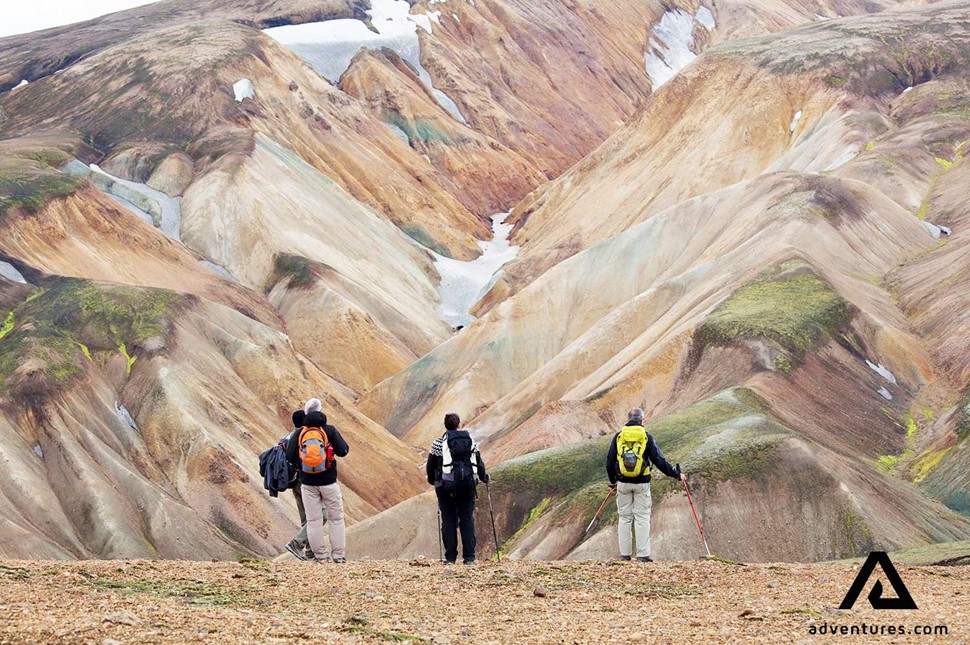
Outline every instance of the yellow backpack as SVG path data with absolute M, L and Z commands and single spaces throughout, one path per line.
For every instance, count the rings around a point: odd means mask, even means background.
M 631 478 L 643 476 L 650 474 L 650 465 L 646 455 L 646 451 L 648 443 L 648 436 L 643 426 L 625 426 L 618 435 L 616 441 L 617 457 L 620 475 Z

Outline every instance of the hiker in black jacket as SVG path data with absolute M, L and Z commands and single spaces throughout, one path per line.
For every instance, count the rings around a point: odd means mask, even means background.
M 455 564 L 458 553 L 458 533 L 460 528 L 464 564 L 469 565 L 475 562 L 477 544 L 474 520 L 475 501 L 477 496 L 476 486 L 478 481 L 487 483 L 489 479 L 480 452 L 467 431 L 459 430 L 460 418 L 456 413 L 448 413 L 444 419 L 446 432 L 432 443 L 426 467 L 427 482 L 435 487 L 441 519 L 441 537 L 445 547 L 445 559 L 448 564 Z
M 650 484 L 651 478 L 650 469 L 651 463 L 669 477 L 686 480 L 686 476 L 669 463 L 651 435 L 646 432 L 643 426 L 644 414 L 642 409 L 634 408 L 628 412 L 628 421 L 625 427 L 612 438 L 606 459 L 606 467 L 610 485 L 617 493 L 618 537 L 621 560 L 631 560 L 634 524 L 635 528 L 638 560 L 642 562 L 651 562 L 650 532 L 651 500 Z
M 334 563 L 346 563 L 345 526 L 341 490 L 338 482 L 336 457 L 345 457 L 349 452 L 349 447 L 336 428 L 327 424 L 326 415 L 319 411 L 312 411 L 306 415 L 303 428 L 296 441 L 289 442 L 287 446 L 287 457 L 291 462 L 300 464 L 300 480 L 307 521 L 307 529 L 310 546 L 315 556 L 313 561 L 324 562 L 332 558 Z M 331 551 L 328 558 L 324 538 L 323 521 L 324 507 L 327 511 Z
M 287 551 L 300 560 L 314 560 L 314 554 L 309 545 L 307 530 L 307 522 L 300 481 L 301 464 L 298 457 L 294 460 L 290 459 L 288 453 L 287 458 L 289 465 L 290 477 L 289 488 L 293 493 L 296 501 L 301 523 L 301 527 L 298 532 L 285 547 Z M 302 430 L 306 414 L 302 409 L 293 412 L 292 417 L 294 429 L 283 441 L 286 448 L 299 441 L 299 435 Z M 323 524 L 327 524 L 327 510 L 323 508 Z

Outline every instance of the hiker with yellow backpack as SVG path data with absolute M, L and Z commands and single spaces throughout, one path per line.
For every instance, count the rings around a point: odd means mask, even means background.
M 650 521 L 652 502 L 650 489 L 651 463 L 669 477 L 686 481 L 686 476 L 669 463 L 651 435 L 644 429 L 644 411 L 638 407 L 629 411 L 627 425 L 616 434 L 610 444 L 606 460 L 607 473 L 611 488 L 617 494 L 617 508 L 619 517 L 618 536 L 620 559 L 628 561 L 632 558 L 634 529 L 636 534 L 637 558 L 640 562 L 652 562 L 650 542 Z
M 288 441 L 286 450 L 288 462 L 301 464 L 300 475 L 301 491 L 306 514 L 308 538 L 315 562 L 325 562 L 332 559 L 333 563 L 345 563 L 345 524 L 341 491 L 337 478 L 337 457 L 345 457 L 349 451 L 349 447 L 336 428 L 327 424 L 327 417 L 320 409 L 320 400 L 312 399 L 307 403 L 304 424 L 297 441 Z M 323 515 L 325 508 L 327 515 L 331 550 L 328 557 L 324 537 Z

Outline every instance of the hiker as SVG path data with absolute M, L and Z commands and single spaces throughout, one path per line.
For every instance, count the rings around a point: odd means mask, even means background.
M 300 560 L 314 560 L 314 554 L 309 545 L 307 533 L 307 522 L 300 481 L 301 464 L 297 454 L 296 460 L 288 460 L 290 476 L 289 487 L 295 498 L 302 526 L 298 532 L 285 547 L 287 551 Z M 302 431 L 306 414 L 304 409 L 293 411 L 292 418 L 294 429 L 283 441 L 285 447 L 299 442 L 299 436 Z M 323 524 L 327 524 L 327 509 L 323 508 Z
M 488 484 L 489 479 L 480 453 L 477 446 L 467 431 L 459 429 L 460 419 L 458 414 L 450 413 L 444 417 L 445 433 L 432 443 L 426 467 L 428 483 L 435 487 L 441 519 L 441 538 L 445 547 L 445 560 L 447 564 L 455 564 L 458 554 L 458 535 L 459 529 L 461 534 L 463 564 L 470 565 L 474 563 L 476 555 L 476 538 L 474 516 L 478 480 Z
M 345 457 L 349 451 L 349 447 L 336 428 L 327 424 L 327 416 L 318 408 L 306 414 L 297 442 L 289 442 L 287 446 L 287 459 L 300 465 L 299 477 L 302 491 L 302 499 L 305 509 L 308 539 L 316 563 L 331 560 L 336 563 L 346 563 L 345 544 L 345 526 L 341 490 L 338 482 L 336 457 Z M 324 537 L 323 520 L 325 511 L 327 515 L 331 550 L 328 557 Z
M 652 562 L 650 543 L 650 517 L 651 513 L 650 468 L 652 464 L 669 477 L 686 481 L 686 476 L 668 462 L 653 438 L 643 427 L 644 413 L 639 407 L 628 411 L 628 421 L 625 427 L 614 436 L 610 444 L 606 460 L 606 467 L 611 489 L 615 491 L 617 496 L 619 552 L 621 560 L 631 561 L 634 525 L 636 534 L 637 558 L 640 562 Z

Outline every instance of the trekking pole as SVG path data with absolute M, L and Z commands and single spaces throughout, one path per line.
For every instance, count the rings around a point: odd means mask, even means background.
M 491 496 L 488 482 L 486 480 L 485 484 L 489 506 L 489 510 L 494 542 L 495 540 L 497 562 L 501 563 L 501 557 L 494 517 Z
M 437 514 L 437 520 L 438 530 L 437 532 L 439 548 L 439 563 L 443 563 L 444 561 L 442 540 L 441 521 L 441 512 L 439 507 Z
M 682 480 L 690 505 L 706 551 L 706 557 L 711 559 L 712 555 L 706 541 L 706 538 L 694 506 L 692 500 L 691 495 L 686 480 Z M 678 473 L 680 473 L 680 464 L 676 466 Z
M 600 514 L 605 507 L 608 501 L 615 491 L 615 488 L 611 487 L 606 497 L 594 516 L 587 528 L 585 532 L 588 534 L 595 524 Z

